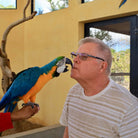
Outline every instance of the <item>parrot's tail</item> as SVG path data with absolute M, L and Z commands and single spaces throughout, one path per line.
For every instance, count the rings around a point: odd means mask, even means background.
M 119 6 L 119 8 L 124 4 L 126 4 L 124 3 L 128 0 L 122 0 Z
M 17 101 L 16 103 L 12 104 L 14 103 L 11 103 L 7 105 L 6 106 L 4 112 L 4 113 L 8 112 L 12 112 L 16 106 L 17 105 Z
M 11 98 L 10 93 L 6 92 L 4 96 L 2 98 L 0 102 L 0 109 L 1 111 L 4 107 L 5 108 L 4 113 L 7 112 L 12 112 L 16 106 L 17 104 L 18 99 L 15 99 L 14 102 Z
M 8 103 L 8 101 L 10 101 L 8 93 L 5 93 L 5 94 L 2 98 L 0 102 L 0 110 L 1 110 L 6 107 L 6 106 Z

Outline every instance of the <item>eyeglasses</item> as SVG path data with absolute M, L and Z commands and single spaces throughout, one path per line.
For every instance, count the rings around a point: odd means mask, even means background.
M 104 59 L 96 56 L 89 55 L 85 53 L 83 53 L 71 52 L 71 55 L 73 59 L 79 55 L 79 58 L 84 61 L 87 60 L 88 57 L 90 57 L 104 61 L 106 61 Z

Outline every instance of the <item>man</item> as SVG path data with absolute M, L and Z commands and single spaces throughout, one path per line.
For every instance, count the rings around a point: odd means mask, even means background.
M 39 110 L 39 107 L 35 105 L 33 109 L 32 107 L 28 105 L 29 106 L 25 106 L 19 110 L 11 113 L 10 112 L 4 113 L 0 113 L 0 132 L 4 131 L 5 130 L 13 128 L 12 120 L 13 121 L 27 119 L 31 117 L 36 114 Z
M 72 52 L 71 54 L 74 58 L 74 63 L 73 67 L 71 71 L 71 77 L 77 81 L 78 83 L 70 89 L 64 107 L 63 112 L 60 119 L 60 123 L 65 126 L 64 138 L 121 138 L 138 138 L 137 129 L 137 115 L 136 111 L 137 105 L 137 98 L 131 94 L 128 90 L 121 86 L 117 84 L 109 78 L 112 61 L 112 57 L 111 52 L 108 46 L 104 44 L 101 40 L 92 38 L 90 37 L 86 37 L 79 42 L 79 47 L 77 52 Z

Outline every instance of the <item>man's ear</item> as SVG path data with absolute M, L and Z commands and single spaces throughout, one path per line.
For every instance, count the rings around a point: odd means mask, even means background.
M 108 63 L 104 61 L 101 63 L 100 70 L 102 72 L 104 72 L 106 69 L 107 71 Z

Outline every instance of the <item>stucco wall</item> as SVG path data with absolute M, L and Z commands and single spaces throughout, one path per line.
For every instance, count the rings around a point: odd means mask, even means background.
M 114 18 L 138 14 L 138 0 L 128 0 L 125 5 L 124 5 L 119 9 L 118 7 L 121 0 L 96 0 L 92 2 L 81 4 L 81 0 L 69 0 L 69 6 L 68 8 L 41 15 L 37 16 L 32 20 L 18 26 L 12 30 L 8 37 L 7 50 L 8 55 L 11 60 L 11 64 L 13 71 L 18 72 L 23 69 L 34 66 L 42 66 L 58 56 L 63 55 L 70 57 L 70 52 L 77 50 L 77 46 L 78 40 L 84 36 L 84 23 Z M 65 74 L 61 74 L 61 76 L 50 81 L 41 91 L 37 96 L 36 101 L 40 105 L 41 111 L 35 116 L 38 118 L 46 125 L 58 124 L 59 120 L 65 100 L 67 94 L 69 89 L 72 85 L 76 83 L 75 81 L 70 78 L 70 72 Z M 0 10 L 0 38 L 2 38 L 2 35 L 6 27 L 11 23 L 21 18 L 22 14 L 23 7 L 25 4 L 25 0 L 17 0 L 17 10 Z

